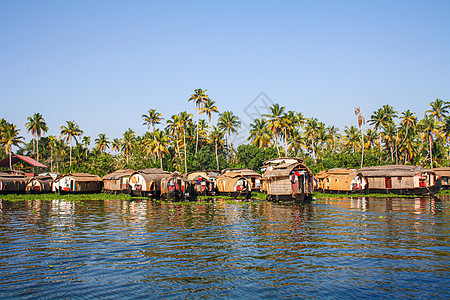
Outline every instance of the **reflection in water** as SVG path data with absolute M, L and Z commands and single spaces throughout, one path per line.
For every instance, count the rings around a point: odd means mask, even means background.
M 0 283 L 0 298 L 118 298 L 150 297 L 155 298 L 350 298 L 421 298 L 448 298 L 448 198 L 384 198 L 351 197 L 342 199 L 322 199 L 304 204 L 287 204 L 214 200 L 204 203 L 185 204 L 147 200 L 131 201 L 108 200 L 102 201 L 67 202 L 62 200 L 13 202 L 3 201 L 0 216 L 0 268 L 2 276 Z

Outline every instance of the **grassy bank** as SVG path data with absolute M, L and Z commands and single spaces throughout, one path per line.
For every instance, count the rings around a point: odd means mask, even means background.
M 10 194 L 0 195 L 0 199 L 11 201 L 39 200 L 49 201 L 52 200 L 80 201 L 85 200 L 131 200 L 134 198 L 130 195 L 124 194 L 117 195 L 113 195 L 104 193 L 90 194 L 69 194 L 63 195 L 52 193 L 47 194 Z

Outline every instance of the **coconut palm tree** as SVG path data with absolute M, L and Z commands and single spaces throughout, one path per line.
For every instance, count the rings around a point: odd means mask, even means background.
M 73 137 L 78 144 L 78 142 L 77 137 L 82 135 L 84 133 L 83 132 L 75 122 L 76 121 L 66 121 L 67 125 L 65 126 L 61 126 L 61 134 L 59 138 L 64 137 L 63 139 L 65 143 L 69 142 L 70 152 L 70 162 L 69 166 L 71 169 L 72 161 L 72 139 Z
M 270 144 L 272 132 L 268 129 L 268 122 L 263 118 L 259 119 L 257 118 L 250 124 L 250 128 L 248 140 L 252 141 L 252 144 L 257 146 L 258 148 L 262 148 L 266 149 Z
M 444 119 L 445 115 L 449 113 L 450 105 L 450 103 L 442 100 L 440 99 L 436 99 L 435 101 L 430 103 L 431 109 L 428 110 L 424 113 L 430 113 L 430 116 L 434 117 L 437 123 Z
M 143 125 L 147 125 L 147 127 L 149 130 L 151 126 L 152 127 L 152 131 L 155 132 L 155 125 L 157 124 L 161 124 L 161 121 L 164 120 L 164 119 L 161 113 L 157 112 L 156 109 L 150 109 L 148 112 L 148 114 L 143 114 L 142 117 L 144 121 Z
M 177 120 L 177 127 L 183 131 L 183 139 L 184 157 L 185 173 L 187 173 L 187 155 L 186 132 L 189 128 L 193 126 L 192 121 L 192 114 L 188 114 L 186 111 L 182 111 L 184 112 L 179 113 Z
M 129 159 L 132 149 L 136 140 L 136 136 L 134 130 L 128 128 L 123 135 L 123 137 L 121 141 L 121 147 L 120 149 L 123 154 L 125 154 L 126 160 L 126 164 L 128 168 Z
M 358 108 L 355 108 L 355 114 L 358 118 L 358 124 L 361 134 L 361 154 L 362 152 L 361 159 L 361 168 L 363 167 L 364 157 L 364 144 L 365 146 L 364 139 L 364 132 L 362 128 L 362 127 L 365 123 L 365 119 L 362 115 L 360 109 L 360 107 L 356 107 Z
M 224 146 L 224 141 L 223 139 L 225 131 L 221 130 L 215 126 L 213 126 L 212 130 L 209 136 L 209 141 L 215 145 L 215 154 L 216 158 L 217 170 L 220 170 L 219 165 L 218 152 L 218 148 Z
M 306 143 L 310 145 L 314 162 L 316 162 L 317 158 L 316 157 L 316 139 L 318 132 L 319 123 L 317 118 L 308 118 L 306 121 L 305 126 L 305 130 L 304 134 Z
M 117 138 L 114 138 L 111 143 L 111 149 L 112 151 L 116 151 L 119 152 L 121 147 L 122 142 L 121 139 Z
M 302 135 L 300 131 L 296 128 L 294 128 L 289 136 L 289 144 L 288 151 L 294 154 L 294 156 L 297 156 L 300 151 L 302 146 L 306 148 L 306 144 L 305 139 Z
M 355 126 L 352 125 L 352 126 L 344 128 L 344 145 L 347 149 L 351 149 L 353 154 L 354 152 L 355 154 L 356 149 L 359 145 L 360 141 L 359 137 L 358 130 Z
M 36 158 L 39 162 L 39 140 L 42 134 L 45 134 L 48 130 L 47 124 L 46 123 L 43 117 L 40 113 L 34 113 L 32 117 L 27 118 L 28 122 L 25 124 L 27 129 L 27 133 L 31 132 L 34 138 L 33 147 L 33 151 L 36 155 Z M 36 154 L 35 147 L 35 141 L 37 144 L 36 146 L 37 152 Z
M 205 90 L 199 89 L 195 89 L 194 92 L 188 100 L 189 102 L 192 101 L 196 104 L 197 118 L 197 123 L 196 121 L 197 126 L 197 130 L 196 147 L 195 153 L 197 153 L 198 149 L 198 130 L 199 116 L 202 112 L 202 108 L 205 102 L 209 99 L 208 95 L 205 94 L 207 90 L 206 88 Z
M 228 138 L 227 143 L 229 148 L 231 149 L 231 142 L 230 138 L 231 132 L 236 133 L 238 128 L 241 128 L 241 122 L 238 117 L 233 114 L 234 113 L 230 111 L 226 111 L 219 115 L 218 122 L 218 127 L 219 129 L 224 131 L 228 134 Z
M 160 166 L 162 170 L 163 168 L 163 164 L 162 159 L 163 153 L 169 153 L 169 151 L 167 147 L 169 143 L 169 139 L 165 132 L 160 130 L 156 130 L 153 134 L 152 138 L 146 140 L 145 145 L 146 143 L 146 150 L 147 154 L 152 153 L 150 152 L 157 154 L 160 160 Z
M 369 128 L 365 133 L 365 137 L 364 141 L 365 143 L 365 147 L 367 150 L 371 150 L 372 148 L 378 144 L 378 134 L 376 131 Z
M 432 115 L 425 115 L 425 117 L 419 122 L 418 127 L 419 125 L 419 130 L 421 133 L 421 139 L 424 140 L 428 140 L 429 144 L 429 149 L 430 165 L 432 169 L 433 167 L 433 150 L 432 152 L 434 136 L 435 137 L 439 134 L 440 124 L 439 122 L 436 122 Z
M 50 147 L 51 156 L 50 160 L 51 166 L 51 170 L 53 173 L 53 155 L 54 149 L 57 145 L 57 138 L 55 136 L 51 135 L 49 136 L 48 137 L 48 144 Z
M 339 129 L 335 126 L 334 125 L 327 127 L 327 129 L 328 133 L 332 140 L 332 143 L 331 152 L 334 153 L 336 148 L 336 142 L 338 137 L 338 133 Z
M 219 111 L 216 105 L 214 104 L 217 103 L 213 100 L 209 98 L 207 98 L 202 108 L 201 109 L 201 113 L 205 113 L 207 117 L 208 121 L 208 130 L 209 130 L 212 113 L 219 113 Z
M 278 145 L 278 139 L 283 127 L 283 120 L 285 108 L 284 106 L 281 106 L 277 103 L 269 107 L 270 111 L 270 114 L 265 114 L 261 115 L 268 118 L 268 123 L 269 129 L 273 132 L 275 144 L 278 154 L 279 158 L 280 156 L 280 151 Z
M 98 138 L 95 139 L 95 148 L 98 150 L 102 153 L 108 149 L 110 145 L 111 142 L 109 140 L 106 136 L 106 134 L 102 134 L 104 133 L 98 135 Z
M 5 148 L 5 152 L 9 155 L 9 161 L 10 171 L 12 168 L 11 160 L 12 146 L 19 146 L 19 144 L 24 144 L 24 137 L 23 137 L 19 135 L 20 129 L 17 128 L 17 126 L 11 123 L 4 122 L 2 125 L 2 132 L 0 142 Z

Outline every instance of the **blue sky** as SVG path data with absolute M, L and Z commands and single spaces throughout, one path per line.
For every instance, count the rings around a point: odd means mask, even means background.
M 60 128 L 68 120 L 75 120 L 83 131 L 94 140 L 100 133 L 106 133 L 109 138 L 120 137 L 127 128 L 132 128 L 140 135 L 145 132 L 141 116 L 154 107 L 167 118 L 184 110 L 195 114 L 194 104 L 186 101 L 196 88 L 208 89 L 209 96 L 216 101 L 220 111 L 231 110 L 247 123 L 251 121 L 243 111 L 262 91 L 274 102 L 339 128 L 358 124 L 353 109 L 359 106 L 366 119 L 383 104 L 391 104 L 397 111 L 412 110 L 421 119 L 430 102 L 438 98 L 450 101 L 450 1 L 129 1 L 10 1 L 0 0 L 0 116 L 19 126 L 28 142 L 30 138 L 25 129 L 26 118 L 36 112 L 42 113 L 49 127 L 49 134 L 59 136 Z

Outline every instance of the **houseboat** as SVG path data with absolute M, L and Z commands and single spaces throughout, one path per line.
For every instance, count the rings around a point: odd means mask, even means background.
M 262 170 L 264 170 L 263 178 L 265 182 L 267 193 L 267 199 L 276 201 L 281 200 L 285 200 L 304 201 L 311 198 L 313 190 L 313 177 L 312 173 L 306 165 L 304 165 L 302 159 L 292 158 L 277 158 L 265 162 Z
M 39 175 L 32 177 L 28 182 L 26 188 L 26 192 L 31 194 L 32 193 L 51 193 L 52 191 L 52 186 L 54 181 L 54 177 L 49 174 L 39 174 Z
M 450 189 L 450 167 L 441 167 L 437 168 L 433 168 L 432 171 L 433 171 L 437 174 L 436 175 L 440 176 L 442 189 Z
M 175 200 L 187 200 L 195 198 L 195 186 L 194 182 L 185 177 L 179 172 L 173 172 L 170 176 L 164 177 L 161 181 L 161 197 L 163 198 Z
M 433 195 L 439 191 L 441 187 L 441 181 L 434 171 L 420 166 L 402 165 L 387 165 L 383 166 L 379 166 L 365 167 L 359 170 L 362 175 L 366 177 L 369 186 L 368 188 L 370 193 L 391 193 L 403 195 Z
M 9 193 L 24 193 L 29 179 L 24 172 L 20 171 L 8 170 L 0 171 L 0 193 L 6 194 Z
M 336 169 L 331 169 L 317 173 L 314 177 L 316 185 L 315 190 L 326 193 L 366 193 L 368 188 L 367 179 L 360 173 L 356 169 L 346 168 L 334 168 Z
M 129 183 L 132 195 L 136 196 L 155 197 L 159 197 L 161 192 L 161 179 L 168 177 L 172 174 L 161 169 L 153 168 L 147 168 L 149 169 L 140 170 L 133 173 L 130 177 Z
M 195 190 L 198 196 L 199 195 L 213 195 L 215 194 L 217 190 L 216 185 L 216 178 L 221 174 L 217 171 L 196 171 L 198 172 L 194 172 L 188 173 L 186 177 L 190 180 L 194 182 Z
M 233 171 L 229 171 L 219 176 L 216 180 L 217 190 L 219 195 L 223 195 L 237 197 L 242 197 L 249 198 L 251 195 L 251 182 L 240 173 Z
M 97 193 L 101 191 L 103 185 L 102 180 L 99 176 L 86 173 L 70 173 L 72 174 L 67 174 L 60 177 L 55 180 L 53 189 L 61 194 L 72 193 Z
M 131 189 L 129 183 L 131 175 L 135 172 L 135 170 L 129 169 L 121 169 L 106 175 L 102 177 L 104 190 L 106 193 L 113 194 L 119 194 L 124 193 L 131 194 Z
M 261 191 L 261 181 L 262 175 L 250 169 L 226 169 L 222 171 L 222 173 L 226 173 L 232 171 L 240 174 L 247 178 L 251 185 L 251 190 L 254 191 Z

